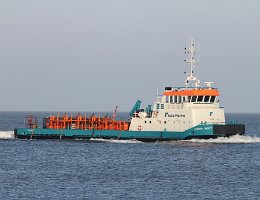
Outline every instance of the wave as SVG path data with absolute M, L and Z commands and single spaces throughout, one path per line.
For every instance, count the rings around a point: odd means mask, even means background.
M 14 139 L 15 138 L 14 135 L 14 131 L 0 131 L 0 139 Z
M 108 143 L 130 143 L 132 144 L 137 143 L 141 143 L 143 142 L 134 139 L 128 140 L 124 140 L 110 139 L 95 138 L 91 138 L 90 141 L 94 141 Z
M 225 137 L 221 137 L 213 139 L 195 139 L 176 141 L 172 141 L 169 143 L 174 143 L 179 142 L 184 143 L 182 142 L 193 143 L 221 143 L 225 144 L 231 143 L 235 144 L 236 143 L 260 143 L 260 137 L 255 136 L 241 135 L 233 135 L 235 136 Z M 143 143 L 142 141 L 134 140 L 136 139 L 126 140 L 109 139 L 95 138 L 91 138 L 90 141 L 102 142 L 107 143 L 129 143 L 133 144 L 134 143 Z M 13 139 L 15 138 L 14 133 L 14 131 L 0 131 L 0 139 Z M 164 142 L 160 142 L 158 143 L 162 143 Z
M 233 135 L 235 136 L 225 137 L 221 137 L 213 139 L 195 139 L 187 140 L 187 142 L 202 143 L 234 143 L 260 143 L 260 137 L 253 136 L 237 135 Z

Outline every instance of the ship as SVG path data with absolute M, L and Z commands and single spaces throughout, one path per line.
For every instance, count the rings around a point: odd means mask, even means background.
M 214 82 L 205 82 L 203 87 L 200 81 L 195 75 L 194 71 L 197 66 L 197 44 L 193 38 L 188 42 L 188 46 L 184 49 L 187 56 L 185 62 L 189 67 L 189 71 L 184 73 L 187 75 L 183 87 L 165 87 L 162 95 L 158 95 L 153 105 L 149 105 L 141 109 L 141 101 L 137 100 L 129 114 L 129 120 L 115 120 L 117 108 L 112 116 L 104 115 L 104 116 L 92 114 L 90 116 L 78 114 L 74 115 L 70 114 L 57 115 L 53 115 L 43 118 L 43 123 L 42 127 L 38 127 L 37 119 L 31 115 L 25 118 L 25 128 L 14 128 L 15 137 L 19 139 L 94 139 L 107 139 L 126 140 L 131 139 L 143 141 L 188 140 L 186 139 L 200 138 L 204 139 L 222 137 L 228 137 L 234 135 L 241 135 L 245 134 L 245 125 L 233 120 L 226 122 L 224 108 L 220 106 L 220 94 L 219 89 L 212 86 Z

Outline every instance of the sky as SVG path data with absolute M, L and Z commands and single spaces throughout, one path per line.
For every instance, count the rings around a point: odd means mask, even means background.
M 118 104 L 118 112 L 129 112 L 137 99 L 141 99 L 143 108 L 148 104 L 153 104 L 156 99 L 157 89 L 161 94 L 166 86 L 184 86 L 185 76 L 184 71 L 188 71 L 188 66 L 184 62 L 185 57 L 184 48 L 191 37 L 199 43 L 199 62 L 195 71 L 201 82 L 210 81 L 214 82 L 213 86 L 218 87 L 221 94 L 220 103 L 228 113 L 260 113 L 259 103 L 260 95 L 259 83 L 260 65 L 260 21 L 260 0 L 136 0 L 5 0 L 0 0 L 0 111 L 93 111 L 102 112 L 113 111 Z

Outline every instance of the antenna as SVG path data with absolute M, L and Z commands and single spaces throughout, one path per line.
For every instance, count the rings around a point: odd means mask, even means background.
M 200 86 L 200 82 L 194 75 L 194 70 L 196 66 L 197 61 L 195 57 L 196 53 L 198 51 L 196 47 L 196 43 L 195 43 L 194 39 L 190 39 L 188 46 L 183 50 L 185 50 L 185 54 L 187 54 L 187 59 L 185 60 L 184 61 L 190 65 L 190 73 L 187 73 L 188 75 L 185 82 L 185 86 L 187 87 L 189 86 L 189 82 L 193 87 L 198 87 Z

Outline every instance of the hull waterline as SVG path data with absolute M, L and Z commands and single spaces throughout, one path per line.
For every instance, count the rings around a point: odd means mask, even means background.
M 59 129 L 61 130 L 38 128 L 34 129 L 22 128 L 18 128 L 14 130 L 15 138 L 22 139 L 90 139 L 95 138 L 124 140 L 129 139 L 133 139 L 143 141 L 154 141 L 179 140 L 183 140 L 195 138 L 202 138 L 204 139 L 222 137 L 228 137 L 234 135 L 241 135 L 245 134 L 245 125 L 241 124 L 230 124 L 226 125 L 199 125 L 193 128 L 183 132 L 154 131 L 127 131 L 105 130 L 77 130 Z

